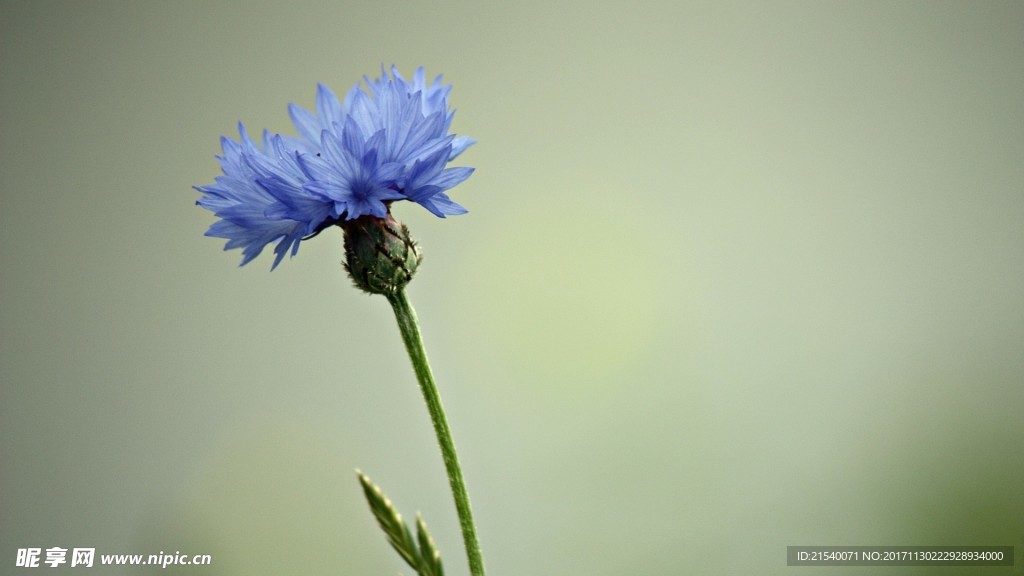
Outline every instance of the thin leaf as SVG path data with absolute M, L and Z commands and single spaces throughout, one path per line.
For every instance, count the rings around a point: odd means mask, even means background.
M 374 483 L 366 476 L 357 470 L 357 475 L 362 486 L 371 510 L 388 539 L 389 543 L 410 566 L 419 572 L 423 562 L 412 536 L 402 517 L 397 511 L 392 503 Z
M 436 548 L 434 542 L 427 529 L 426 525 L 421 516 L 417 513 L 417 536 L 421 558 L 421 564 L 419 570 L 420 576 L 444 576 L 444 572 L 440 554 Z

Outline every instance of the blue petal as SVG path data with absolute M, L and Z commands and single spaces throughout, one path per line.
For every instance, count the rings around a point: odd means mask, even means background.
M 443 192 L 441 187 L 434 185 L 426 184 L 428 185 L 419 186 L 414 190 L 405 192 L 408 199 L 418 203 L 422 203 L 437 194 Z
M 431 203 L 444 215 L 459 215 L 468 213 L 468 210 L 451 200 L 448 196 L 443 193 L 439 193 L 430 199 Z
M 455 167 L 443 170 L 439 176 L 432 181 L 433 184 L 440 186 L 443 190 L 447 190 L 459 184 L 469 178 L 476 169 L 469 167 Z
M 347 118 L 351 118 L 360 128 L 364 134 L 373 134 L 380 128 L 379 123 L 379 116 L 376 106 L 362 90 L 352 93 L 350 110 L 348 112 Z
M 303 154 L 299 156 L 299 164 L 312 181 L 321 181 L 334 179 L 336 176 L 336 169 L 323 158 L 308 154 Z
M 341 106 L 335 94 L 326 86 L 322 84 L 318 84 L 318 89 L 316 105 L 317 105 L 317 111 L 322 126 L 329 126 L 336 122 L 340 122 L 343 118 Z
M 455 138 L 452 142 L 452 150 L 448 160 L 453 160 L 478 141 L 465 136 L 461 136 Z
M 318 143 L 322 129 L 322 125 L 314 115 L 299 106 L 295 104 L 289 104 L 288 108 L 290 116 L 295 127 L 303 139 L 311 143 Z

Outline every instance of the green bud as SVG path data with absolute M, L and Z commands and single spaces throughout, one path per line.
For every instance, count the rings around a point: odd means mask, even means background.
M 394 220 L 389 213 L 385 219 L 369 216 L 364 216 L 341 223 L 345 240 L 345 267 L 356 286 L 367 293 L 389 295 L 394 294 L 403 288 L 412 278 L 422 258 L 422 254 L 410 235 L 407 226 Z

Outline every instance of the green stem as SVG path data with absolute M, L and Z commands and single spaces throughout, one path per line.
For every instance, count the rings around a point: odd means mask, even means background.
M 394 310 L 405 346 L 408 352 L 434 427 L 445 465 L 459 518 L 471 574 L 475 576 L 485 576 L 485 571 L 468 497 L 450 430 L 429 365 L 421 337 L 415 312 L 402 289 L 395 292 L 386 295 Z

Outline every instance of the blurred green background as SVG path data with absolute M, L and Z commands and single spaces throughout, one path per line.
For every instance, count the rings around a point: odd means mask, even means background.
M 786 545 L 1013 545 L 1024 556 L 1024 10 L 1022 2 L 275 2 L 2 2 L 0 9 L 0 574 L 13 573 L 18 547 L 95 547 L 98 553 L 211 553 L 214 565 L 163 570 L 93 568 L 101 574 L 409 574 L 374 525 L 352 471 L 359 466 L 384 488 L 407 517 L 422 511 L 453 575 L 466 574 L 458 526 L 426 413 L 386 301 L 357 293 L 342 273 L 340 233 L 322 233 L 271 274 L 268 254 L 240 270 L 240 253 L 202 235 L 214 217 L 193 205 L 197 186 L 218 176 L 219 137 L 237 126 L 292 133 L 286 104 L 312 107 L 317 81 L 341 91 L 392 62 L 408 75 L 419 65 L 453 83 L 454 130 L 480 141 L 457 161 L 478 171 L 452 195 L 472 213 L 443 221 L 412 205 L 395 206 L 428 254 L 411 291 L 464 464 L 490 574 L 927 574 L 929 568 L 786 568 Z M 950 573 L 1021 574 L 1018 568 L 950 569 Z

